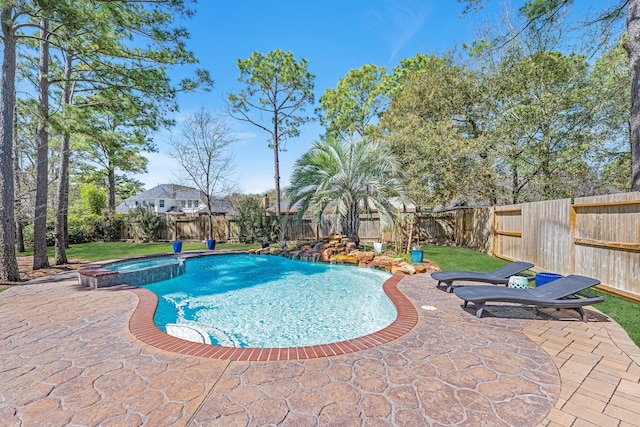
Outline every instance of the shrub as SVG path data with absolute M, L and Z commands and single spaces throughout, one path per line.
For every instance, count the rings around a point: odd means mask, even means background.
M 115 241 L 119 240 L 122 236 L 123 229 L 125 225 L 125 218 L 123 214 L 119 214 L 108 212 L 103 215 L 101 222 L 98 225 L 98 229 L 99 233 L 104 240 Z
M 279 236 L 280 226 L 278 219 L 273 215 L 265 215 L 260 201 L 253 197 L 248 197 L 240 203 L 237 210 L 238 238 L 242 243 L 253 243 L 263 241 L 277 241 Z
M 102 217 L 96 214 L 86 214 L 82 215 L 70 215 L 68 218 L 68 224 L 69 244 L 85 243 L 101 239 L 99 229 Z
M 34 228 L 33 223 L 29 223 L 24 225 L 23 230 L 23 239 L 26 246 L 33 246 Z M 46 246 L 53 246 L 55 241 L 54 232 L 54 224 L 52 220 L 48 220 L 46 226 Z
M 143 240 L 156 241 L 159 237 L 162 225 L 162 219 L 154 214 L 151 208 L 146 206 L 137 206 L 130 211 L 129 220 L 136 238 Z

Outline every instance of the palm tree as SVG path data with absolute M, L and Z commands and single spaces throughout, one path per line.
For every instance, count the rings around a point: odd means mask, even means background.
M 364 139 L 349 141 L 331 138 L 314 142 L 313 147 L 296 161 L 290 185 L 287 192 L 292 204 L 300 202 L 299 218 L 309 209 L 314 222 L 319 223 L 322 213 L 330 205 L 332 210 L 331 214 L 339 221 L 343 231 L 354 243 L 359 244 L 358 230 L 360 221 L 360 210 L 369 211 L 373 208 L 378 212 L 382 226 L 390 224 L 395 216 L 394 208 L 389 202 L 389 198 L 393 196 L 405 197 L 401 167 L 399 162 L 384 142 L 380 141 Z

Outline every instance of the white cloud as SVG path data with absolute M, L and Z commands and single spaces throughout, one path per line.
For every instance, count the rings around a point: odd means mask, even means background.
M 379 36 L 387 42 L 391 50 L 389 62 L 393 62 L 398 54 L 406 44 L 410 42 L 428 18 L 431 11 L 429 6 L 418 0 L 399 3 L 399 2 L 388 0 L 381 10 L 370 10 L 365 21 L 367 26 Z

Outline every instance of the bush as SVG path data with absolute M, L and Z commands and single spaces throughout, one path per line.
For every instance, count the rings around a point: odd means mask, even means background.
M 107 212 L 103 215 L 91 214 L 73 214 L 68 216 L 68 228 L 69 244 L 87 243 L 102 240 L 119 240 L 121 236 L 124 225 L 124 215 L 120 214 L 115 214 Z M 47 221 L 46 243 L 48 247 L 55 245 L 55 230 L 53 218 Z M 25 225 L 23 229 L 23 236 L 25 245 L 33 246 L 33 223 Z
M 277 241 L 279 236 L 280 226 L 278 218 L 273 215 L 264 215 L 263 208 L 259 200 L 252 197 L 248 197 L 241 202 L 237 209 L 238 239 L 243 243 L 254 243 L 264 241 Z
M 143 240 L 155 241 L 158 240 L 163 222 L 161 218 L 155 215 L 150 207 L 142 206 L 138 206 L 130 211 L 129 220 L 136 238 Z
M 69 244 L 85 243 L 102 239 L 99 230 L 102 217 L 100 215 L 92 214 L 86 214 L 84 215 L 70 215 L 68 218 L 68 224 Z
M 26 246 L 33 246 L 34 231 L 34 227 L 33 223 L 29 223 L 24 225 L 23 230 L 23 236 L 24 242 Z M 54 224 L 52 220 L 48 220 L 46 226 L 46 246 L 53 246 L 55 241 L 54 232 Z
M 98 229 L 99 233 L 102 237 L 102 239 L 112 241 L 116 241 L 121 239 L 123 230 L 125 225 L 125 218 L 123 214 L 118 214 L 110 212 L 106 212 L 102 218 L 102 221 L 98 225 Z

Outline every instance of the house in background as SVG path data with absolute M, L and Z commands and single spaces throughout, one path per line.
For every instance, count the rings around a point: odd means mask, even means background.
M 209 212 L 206 205 L 206 194 L 199 189 L 175 184 L 161 184 L 157 186 L 124 200 L 121 204 L 116 207 L 116 212 L 126 214 L 132 209 L 138 206 L 146 206 L 151 208 L 157 215 L 188 216 L 195 216 L 208 215 Z M 228 215 L 236 213 L 228 201 L 219 199 L 211 200 L 211 212 L 215 215 Z

